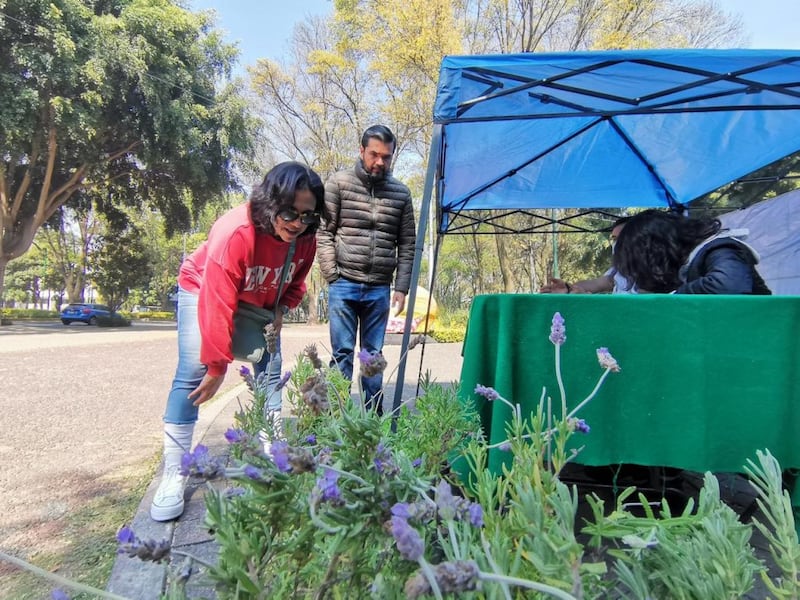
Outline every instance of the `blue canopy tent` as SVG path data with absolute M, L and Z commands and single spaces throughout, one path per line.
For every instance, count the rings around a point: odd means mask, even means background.
M 434 108 L 434 129 L 421 209 L 408 312 L 412 315 L 430 206 L 435 196 L 438 236 L 482 223 L 498 225 L 506 233 L 529 232 L 550 227 L 548 217 L 536 210 L 570 208 L 595 210 L 628 207 L 678 207 L 777 160 L 800 151 L 800 50 L 729 50 L 645 50 L 444 57 Z M 395 407 L 400 405 L 406 358 L 402 359 L 398 373 Z M 407 319 L 401 350 L 405 358 L 411 323 Z M 532 227 L 530 219 L 514 219 L 520 213 L 541 221 Z

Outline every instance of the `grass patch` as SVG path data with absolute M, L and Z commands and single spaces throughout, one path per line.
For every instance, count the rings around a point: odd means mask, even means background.
M 77 511 L 68 516 L 64 534 L 65 550 L 61 552 L 32 554 L 29 562 L 39 567 L 84 584 L 104 590 L 116 558 L 117 545 L 115 537 L 118 530 L 123 524 L 130 523 L 137 510 L 143 496 L 154 476 L 161 457 L 160 452 L 148 462 L 129 470 L 125 475 L 114 480 L 114 492 L 93 499 Z M 31 573 L 22 571 L 0 578 L 0 600 L 38 600 L 48 598 L 56 585 Z M 69 590 L 65 590 L 73 600 L 87 600 L 96 596 L 83 593 L 75 594 Z

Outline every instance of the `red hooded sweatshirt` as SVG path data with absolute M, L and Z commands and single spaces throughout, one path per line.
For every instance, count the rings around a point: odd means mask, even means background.
M 209 375 L 216 376 L 223 375 L 232 361 L 231 340 L 233 315 L 239 300 L 274 310 L 281 274 L 290 244 L 271 235 L 257 234 L 249 215 L 249 203 L 244 203 L 227 212 L 214 223 L 206 240 L 182 264 L 178 279 L 179 284 L 184 290 L 198 295 L 198 316 L 201 338 L 200 361 L 207 366 Z M 297 238 L 295 252 L 285 277 L 286 281 L 279 304 L 293 309 L 299 304 L 306 291 L 305 278 L 312 266 L 316 250 L 316 239 L 313 234 Z

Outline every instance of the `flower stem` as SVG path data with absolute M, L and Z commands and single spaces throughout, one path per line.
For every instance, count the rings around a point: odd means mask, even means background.
M 447 524 L 449 536 L 452 543 L 451 545 L 455 559 L 457 560 L 461 560 L 460 549 L 458 545 L 458 541 L 454 529 L 454 524 L 452 520 L 448 519 Z
M 436 576 L 429 563 L 422 556 L 418 560 L 421 570 L 430 584 L 433 593 L 437 600 L 442 600 L 442 594 L 437 581 Z
M 493 581 L 501 584 L 504 583 L 535 590 L 545 593 L 562 600 L 577 600 L 574 596 L 564 591 L 549 585 L 524 579 L 491 573 L 480 572 L 478 576 L 480 580 Z
M 329 465 L 324 465 L 323 468 L 328 469 L 340 475 L 350 479 L 362 485 L 367 486 L 371 486 L 368 482 L 361 478 L 349 472 L 338 469 Z
M 597 393 L 603 382 L 610 372 L 610 369 L 606 369 L 599 379 L 596 385 L 590 394 L 569 413 L 566 417 L 567 419 L 575 416 L 579 410 L 587 404 Z
M 20 559 L 0 551 L 0 559 L 11 563 L 23 569 L 63 586 L 98 597 L 113 600 L 128 600 L 127 598 L 86 585 L 71 580 L 43 569 Z
M 561 371 L 560 350 L 560 345 L 555 345 L 555 370 L 561 399 L 562 411 L 562 418 L 566 418 L 567 411 L 566 404 L 566 395 Z

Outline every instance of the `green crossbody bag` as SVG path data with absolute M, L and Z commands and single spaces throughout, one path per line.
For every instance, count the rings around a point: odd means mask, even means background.
M 233 356 L 238 359 L 256 363 L 260 362 L 266 351 L 266 342 L 264 334 L 264 328 L 275 320 L 275 314 L 273 310 L 242 301 L 239 301 L 233 317 L 233 329 L 231 343 L 231 348 Z M 295 241 L 290 244 L 281 274 L 281 279 L 275 304 L 278 308 L 285 284 L 285 278 L 295 250 Z

